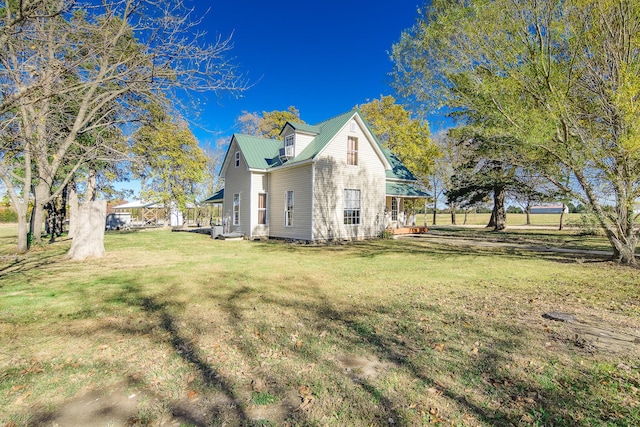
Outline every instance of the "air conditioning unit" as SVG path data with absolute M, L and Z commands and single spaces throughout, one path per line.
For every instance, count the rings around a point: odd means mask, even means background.
M 285 156 L 289 158 L 294 157 L 294 147 L 292 146 L 288 146 L 286 147 L 285 148 Z
M 294 147 L 292 146 L 288 146 L 279 149 L 279 158 L 283 161 L 285 161 L 293 157 L 294 157 Z

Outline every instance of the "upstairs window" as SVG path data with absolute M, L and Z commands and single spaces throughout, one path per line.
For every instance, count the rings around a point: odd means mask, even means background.
M 359 225 L 361 222 L 361 194 L 360 190 L 354 189 L 344 189 L 344 225 Z
M 358 139 L 355 137 L 348 137 L 347 148 L 347 165 L 358 165 Z
M 284 144 L 285 150 L 285 156 L 288 157 L 294 157 L 294 151 L 295 135 L 291 134 L 292 135 L 287 135 L 285 138 Z
M 235 153 L 235 166 L 236 168 L 240 166 L 240 153 L 241 152 L 237 151 Z

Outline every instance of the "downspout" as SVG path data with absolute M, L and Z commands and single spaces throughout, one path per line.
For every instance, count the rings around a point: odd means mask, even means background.
M 315 187 L 316 189 L 315 182 L 315 168 L 316 164 L 315 160 L 312 164 L 312 168 L 311 173 L 312 171 L 311 182 L 311 237 L 311 241 L 315 241 L 314 231 L 315 221 Z
M 253 186 L 253 180 L 254 176 L 253 172 L 250 172 L 249 189 L 249 196 L 248 194 L 249 202 L 249 240 L 253 240 L 253 210 L 251 204 L 252 206 Z M 242 198 L 241 200 L 241 207 L 242 205 Z

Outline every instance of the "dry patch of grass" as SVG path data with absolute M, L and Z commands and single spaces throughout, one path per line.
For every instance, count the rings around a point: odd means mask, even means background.
M 599 348 L 568 325 L 541 317 L 549 311 L 567 312 L 581 319 L 594 319 L 616 330 L 640 337 L 640 271 L 600 261 L 578 263 L 571 257 L 439 244 L 431 241 L 377 241 L 328 246 L 292 245 L 276 242 L 214 241 L 202 235 L 158 231 L 107 234 L 107 257 L 80 264 L 62 259 L 69 242 L 61 242 L 0 266 L 0 425 L 70 424 L 82 403 L 101 396 L 111 411 L 103 411 L 111 425 L 160 425 L 174 422 L 185 425 L 427 425 L 640 425 L 640 344 L 629 343 L 624 351 Z

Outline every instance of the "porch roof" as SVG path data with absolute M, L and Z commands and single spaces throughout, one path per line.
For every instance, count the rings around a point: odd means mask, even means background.
M 413 183 L 391 182 L 386 182 L 386 196 L 398 196 L 408 198 L 426 198 L 430 196 L 429 194 L 420 189 L 417 185 Z
M 203 204 L 216 204 L 223 203 L 224 193 L 224 188 L 218 191 L 213 195 L 206 199 L 201 202 Z

